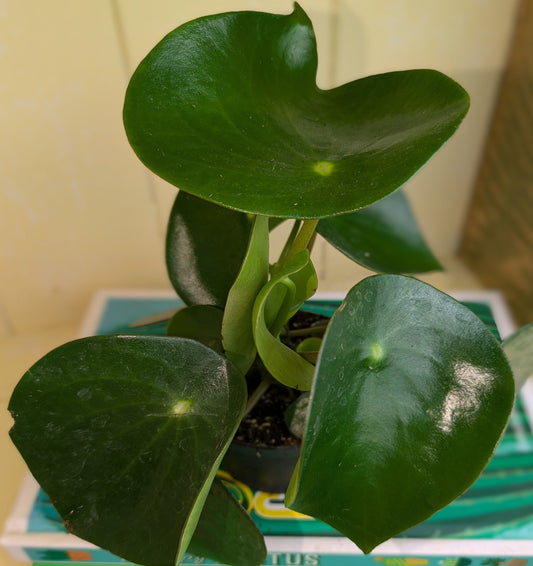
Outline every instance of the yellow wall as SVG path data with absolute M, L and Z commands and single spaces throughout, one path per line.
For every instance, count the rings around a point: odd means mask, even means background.
M 91 293 L 100 287 L 160 288 L 168 286 L 164 269 L 163 242 L 166 218 L 175 191 L 145 171 L 128 146 L 121 125 L 121 106 L 127 78 L 144 53 L 167 32 L 186 20 L 209 13 L 238 9 L 256 9 L 288 14 L 292 8 L 292 0 L 0 0 L 0 339 L 80 319 Z M 455 77 L 472 95 L 472 111 L 458 134 L 408 186 L 414 207 L 438 256 L 446 263 L 453 256 L 512 32 L 517 0 L 300 0 L 315 22 L 320 57 L 319 84 L 325 87 L 371 73 L 415 67 L 434 67 Z M 346 289 L 359 272 L 340 256 L 319 244 L 315 254 L 324 289 Z

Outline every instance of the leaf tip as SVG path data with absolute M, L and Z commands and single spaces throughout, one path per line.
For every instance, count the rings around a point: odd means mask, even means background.
M 364 554 L 367 555 L 371 553 L 376 547 L 390 538 L 391 537 L 385 536 L 377 536 L 377 534 L 366 531 L 362 533 L 360 537 L 349 537 Z
M 313 28 L 313 26 L 310 18 L 299 2 L 293 2 L 293 9 L 292 13 L 288 15 L 290 19 L 303 24 L 308 27 Z
M 294 2 L 293 5 L 293 15 L 303 14 L 307 15 L 306 14 L 299 2 Z

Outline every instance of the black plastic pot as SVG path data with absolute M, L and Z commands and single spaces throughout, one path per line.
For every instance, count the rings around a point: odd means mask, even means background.
M 221 468 L 229 473 L 236 479 L 244 483 L 254 490 L 264 491 L 272 493 L 285 493 L 300 453 L 300 446 L 257 446 L 233 440 L 223 460 Z

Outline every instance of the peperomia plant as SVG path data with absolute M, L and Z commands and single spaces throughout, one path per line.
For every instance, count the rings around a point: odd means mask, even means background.
M 286 506 L 327 522 L 368 553 L 381 542 L 426 519 L 466 490 L 485 467 L 505 426 L 515 398 L 511 368 L 497 339 L 474 313 L 445 294 L 406 274 L 440 268 L 424 242 L 400 188 L 457 129 L 470 104 L 466 92 L 454 81 L 433 69 L 394 72 L 363 78 L 326 91 L 316 86 L 317 53 L 312 24 L 298 4 L 290 16 L 248 12 L 223 13 L 189 22 L 167 35 L 140 64 L 129 83 L 124 106 L 124 123 L 130 144 L 147 167 L 180 189 L 170 216 L 166 248 L 169 277 L 186 306 L 169 321 L 167 336 L 131 335 L 96 336 L 67 343 L 46 355 L 24 375 L 13 394 L 9 407 L 16 421 L 10 435 L 70 531 L 133 562 L 154 566 L 178 564 L 186 550 L 235 565 L 261 564 L 266 553 L 262 534 L 215 475 L 249 404 L 272 383 L 301 393 L 306 409 L 300 457 L 286 494 Z M 298 352 L 285 341 L 287 324 L 317 290 L 317 277 L 309 252 L 318 234 L 360 264 L 377 273 L 354 286 L 323 332 Z M 275 262 L 270 266 L 270 230 L 288 218 L 294 224 Z M 260 367 L 262 380 L 255 391 L 246 380 L 252 367 Z

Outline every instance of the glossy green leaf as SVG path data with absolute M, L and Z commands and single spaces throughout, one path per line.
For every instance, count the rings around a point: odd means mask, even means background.
M 167 336 L 175 336 L 194 339 L 220 353 L 223 353 L 222 340 L 222 330 L 223 310 L 211 305 L 193 305 L 179 310 L 178 310 L 169 321 L 166 332 Z
M 350 258 L 366 268 L 379 272 L 390 273 L 419 273 L 441 269 L 440 265 L 428 247 L 419 229 L 408 202 L 402 191 L 398 191 L 365 209 L 352 213 L 321 220 L 316 230 L 334 246 Z
M 484 323 L 468 309 L 448 296 L 417 280 L 397 275 L 379 275 L 362 281 L 352 289 L 330 323 L 319 358 L 299 465 L 291 481 L 286 500 L 291 508 L 325 521 L 351 539 L 366 553 L 379 543 L 426 519 L 466 490 L 486 465 L 507 422 L 514 400 L 514 385 L 511 371 L 499 343 Z
M 140 64 L 129 83 L 124 106 L 124 121 L 129 142 L 141 160 L 158 175 L 189 193 L 245 212 L 292 218 L 318 218 L 357 210 L 379 200 L 406 182 L 454 132 L 469 108 L 468 95 L 456 82 L 434 70 L 400 71 L 365 78 L 325 91 L 316 86 L 317 56 L 316 40 L 310 20 L 298 4 L 291 15 L 277 15 L 255 12 L 224 13 L 198 19 L 184 25 L 167 35 Z
M 248 215 L 222 207 L 180 191 L 171 210 L 166 237 L 166 261 L 169 278 L 180 297 L 188 304 L 206 304 L 224 307 L 228 293 L 241 267 L 249 243 L 251 224 Z
M 269 264 L 269 224 L 268 217 L 258 216 L 254 220 L 252 232 L 246 256 L 236 280 L 229 293 L 223 319 L 222 330 L 223 344 L 227 357 L 237 365 L 243 373 L 247 372 L 256 357 L 256 347 L 254 341 L 252 323 L 252 315 L 254 303 L 259 292 L 268 280 Z
M 187 551 L 198 556 L 214 559 L 217 563 L 230 564 L 234 566 L 250 566 L 263 564 L 267 553 L 263 536 L 249 515 L 217 478 L 212 485 L 196 529 Z
M 52 351 L 34 365 L 23 377 L 14 391 L 9 407 L 15 420 L 11 437 L 33 473 L 62 517 L 69 531 L 128 560 L 148 566 L 174 565 L 188 546 L 215 473 L 242 417 L 246 400 L 246 386 L 241 373 L 224 358 L 202 344 L 187 339 L 149 336 L 100 336 L 70 342 Z
M 258 353 L 264 365 L 272 376 L 285 385 L 302 390 L 310 389 L 314 374 L 314 366 L 293 350 L 281 342 L 278 337 L 283 326 L 295 313 L 304 301 L 315 293 L 317 285 L 317 278 L 307 250 L 302 250 L 263 287 L 255 302 L 253 310 L 253 331 Z
M 523 327 L 504 340 L 503 345 L 504 350 L 509 360 L 515 380 L 515 386 L 517 391 L 521 388 L 529 377 L 533 375 L 533 323 Z

